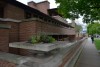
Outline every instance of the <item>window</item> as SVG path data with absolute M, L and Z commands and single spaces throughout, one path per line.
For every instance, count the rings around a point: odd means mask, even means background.
M 34 19 L 35 18 L 38 18 L 39 16 L 35 14 L 33 14 Z
M 25 14 L 25 19 L 31 18 L 32 17 L 31 13 L 27 12 Z
M 0 8 L 0 18 L 3 18 L 4 16 L 4 10 L 1 6 Z

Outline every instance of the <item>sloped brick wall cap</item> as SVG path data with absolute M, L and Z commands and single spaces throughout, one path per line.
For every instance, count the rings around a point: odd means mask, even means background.
M 0 24 L 0 29 L 10 29 L 12 27 L 10 25 Z

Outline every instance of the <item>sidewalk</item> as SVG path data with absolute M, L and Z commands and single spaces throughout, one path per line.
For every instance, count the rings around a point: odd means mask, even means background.
M 78 61 L 75 66 L 76 67 L 100 67 L 100 54 L 98 54 L 98 53 L 94 45 L 94 43 L 93 45 L 90 38 L 88 38 L 86 42 L 85 40 L 86 44 L 84 46 L 83 50 L 80 56 Z

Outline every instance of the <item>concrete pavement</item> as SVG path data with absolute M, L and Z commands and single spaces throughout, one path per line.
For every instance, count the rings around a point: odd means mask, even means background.
M 90 38 L 88 38 L 86 42 L 85 40 L 86 44 L 85 42 L 83 50 L 82 52 L 79 58 L 79 59 L 76 64 L 75 67 L 100 67 L 100 55 L 97 51 L 94 44 L 93 45 Z

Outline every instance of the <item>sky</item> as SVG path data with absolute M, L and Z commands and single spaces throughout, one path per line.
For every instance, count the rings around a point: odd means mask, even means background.
M 33 1 L 37 3 L 38 2 L 45 1 L 47 0 L 16 0 L 21 2 L 23 3 L 26 4 L 28 3 L 26 2 Z M 50 3 L 50 8 L 56 8 L 57 7 L 57 3 L 56 5 L 55 0 L 48 0 Z
M 86 29 L 86 25 L 87 24 L 83 23 L 82 18 L 81 16 L 80 18 L 75 20 L 76 24 L 81 25 L 82 26 L 85 31 Z M 21 2 L 23 3 L 26 4 L 28 3 L 26 2 L 33 1 L 37 3 L 38 2 L 45 1 L 47 0 L 16 0 Z M 50 8 L 56 8 L 57 7 L 57 3 L 56 5 L 55 0 L 48 0 L 50 3 Z M 67 20 L 70 24 L 71 20 L 68 19 Z

